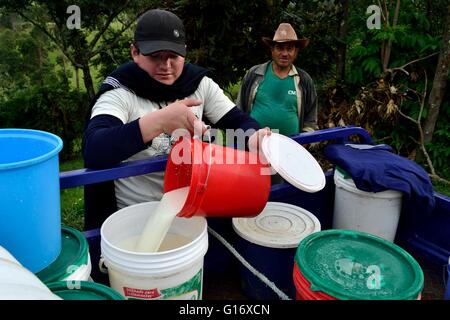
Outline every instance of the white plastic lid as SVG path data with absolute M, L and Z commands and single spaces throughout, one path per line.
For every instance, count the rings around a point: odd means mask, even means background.
M 270 164 L 283 178 L 298 189 L 308 192 L 317 192 L 324 188 L 326 182 L 324 173 L 321 167 L 314 157 L 301 145 L 294 140 L 286 136 L 272 132 L 271 135 L 264 137 L 262 143 L 262 151 Z
M 251 218 L 233 218 L 233 227 L 237 234 L 249 242 L 266 247 L 277 248 L 296 248 L 299 244 L 301 240 L 310 234 L 321 230 L 321 226 L 319 220 L 310 212 L 300 207 L 285 203 L 277 202 L 268 202 L 263 210 L 258 216 Z

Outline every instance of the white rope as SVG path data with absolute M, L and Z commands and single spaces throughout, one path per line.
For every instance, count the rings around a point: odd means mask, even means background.
M 253 274 L 269 287 L 283 300 L 292 300 L 283 292 L 271 281 L 263 274 L 257 270 L 248 262 L 233 248 L 231 244 L 227 242 L 224 238 L 210 227 L 208 225 L 208 231 L 222 243 L 240 262 Z

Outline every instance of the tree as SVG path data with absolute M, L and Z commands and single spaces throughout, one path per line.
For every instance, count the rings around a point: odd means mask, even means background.
M 338 16 L 338 40 L 336 60 L 336 77 L 338 81 L 342 82 L 345 78 L 345 66 L 347 46 L 346 40 L 347 36 L 348 28 L 349 1 L 350 0 L 344 0 L 340 9 Z
M 438 117 L 441 104 L 445 93 L 450 65 L 450 4 L 447 9 L 447 16 L 446 23 L 443 34 L 442 47 L 439 56 L 434 79 L 432 88 L 428 102 L 428 115 L 424 125 L 424 142 L 428 143 L 432 141 L 433 133 Z
M 54 63 L 48 56 L 54 48 L 48 41 L 41 41 L 46 36 L 39 30 L 33 27 L 28 32 L 20 32 L 9 29 L 0 30 L 0 94 L 0 127 L 13 127 L 45 130 L 56 134 L 64 140 L 64 147 L 61 154 L 62 159 L 70 158 L 79 153 L 79 141 L 83 128 L 84 112 L 83 108 L 86 100 L 85 94 L 81 94 L 71 88 L 67 78 L 62 71 L 58 71 Z
M 397 27 L 400 10 L 401 0 L 396 0 L 396 4 L 391 28 L 390 15 L 390 11 L 387 4 L 387 0 L 383 0 L 382 5 L 379 0 L 378 3 L 382 9 L 384 25 L 385 29 L 388 31 L 391 29 L 395 30 L 396 26 Z M 382 64 L 383 72 L 387 71 L 389 65 L 391 52 L 392 48 L 392 37 L 393 39 L 392 32 L 388 38 L 382 42 L 381 53 L 381 60 Z
M 44 33 L 47 37 L 64 55 L 70 61 L 74 68 L 82 70 L 84 83 L 89 98 L 94 98 L 95 92 L 90 67 L 92 59 L 100 53 L 113 47 L 125 36 L 131 37 L 126 33 L 136 20 L 137 14 L 157 1 L 143 1 L 131 0 L 102 2 L 90 0 L 77 1 L 81 15 L 81 29 L 69 29 L 67 23 L 70 16 L 67 12 L 68 7 L 74 3 L 70 0 L 39 0 L 35 1 L 27 0 L 18 1 L 14 0 L 0 0 L 0 7 L 19 16 L 23 20 L 35 26 Z M 106 34 L 112 32 L 116 34 L 115 38 L 108 42 L 102 41 Z
M 270 56 L 269 52 L 260 39 L 264 36 L 271 37 L 280 22 L 282 10 L 286 4 L 280 0 L 254 1 L 246 1 L 226 0 L 222 1 L 208 0 L 181 0 L 175 2 L 174 10 L 184 22 L 187 35 L 187 45 L 188 51 L 187 58 L 192 62 L 209 68 L 212 72 L 212 76 L 223 88 L 240 80 L 251 66 L 268 60 Z

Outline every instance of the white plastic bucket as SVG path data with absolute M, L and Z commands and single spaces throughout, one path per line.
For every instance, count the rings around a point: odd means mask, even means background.
M 351 178 L 346 179 L 343 174 L 336 169 L 334 174 L 335 190 L 335 194 L 333 224 L 333 229 L 345 229 L 365 232 L 373 234 L 392 242 L 394 241 L 401 212 L 402 198 L 402 193 L 394 190 L 388 190 L 380 192 L 366 192 L 358 189 Z
M 7 250 L 0 246 L 0 300 L 60 300 L 60 298 L 52 293 L 32 272 L 22 266 Z
M 91 254 L 87 253 L 87 264 L 83 264 L 79 266 L 75 265 L 69 266 L 67 270 L 68 271 L 68 275 L 61 280 L 64 281 L 93 281 L 91 277 L 92 266 L 91 262 L 90 255 Z
M 101 228 L 101 251 L 104 263 L 107 268 L 111 287 L 128 299 L 137 299 L 150 300 L 155 299 L 198 300 L 202 298 L 203 266 L 204 256 L 208 248 L 208 242 L 207 223 L 205 218 L 201 217 L 181 218 L 176 216 L 168 232 L 192 239 L 190 243 L 172 250 L 150 253 L 134 252 L 122 249 L 117 246 L 124 240 L 141 234 L 149 217 L 153 214 L 157 207 L 159 202 L 146 202 L 121 209 L 106 219 Z

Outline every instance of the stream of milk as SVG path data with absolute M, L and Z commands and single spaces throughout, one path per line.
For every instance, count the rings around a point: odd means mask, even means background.
M 165 193 L 164 194 L 155 212 L 151 215 L 146 224 L 141 235 L 136 244 L 134 251 L 139 252 L 157 252 L 167 233 L 174 219 L 184 206 L 189 192 L 189 187 L 184 187 Z

